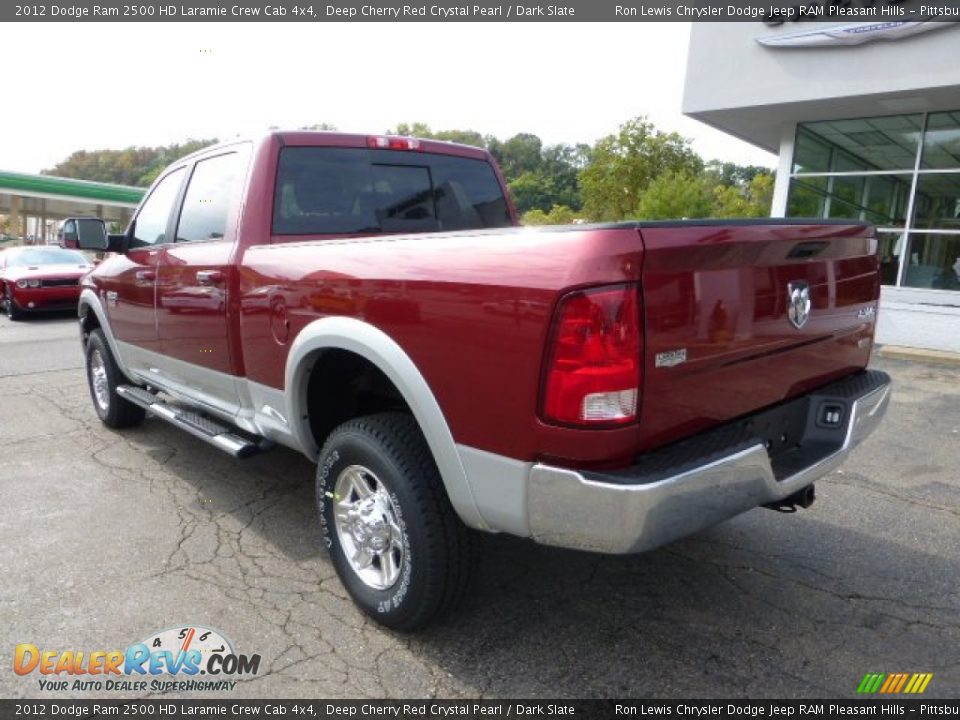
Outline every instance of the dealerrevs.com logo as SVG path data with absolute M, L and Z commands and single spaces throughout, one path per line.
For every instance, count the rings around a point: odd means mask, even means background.
M 17 644 L 14 654 L 14 672 L 24 677 L 37 673 L 39 689 L 46 691 L 152 691 L 156 692 L 212 690 L 232 690 L 238 681 L 231 678 L 257 674 L 261 658 L 259 654 L 247 655 L 235 653 L 231 642 L 219 631 L 201 626 L 193 625 L 173 628 L 153 633 L 141 642 L 130 645 L 124 650 L 104 650 L 48 649 L 29 643 Z

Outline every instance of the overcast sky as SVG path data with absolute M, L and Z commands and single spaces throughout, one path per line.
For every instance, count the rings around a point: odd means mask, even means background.
M 0 169 L 37 173 L 78 150 L 166 144 L 191 138 L 249 136 L 272 126 L 293 127 L 328 121 L 344 131 L 378 133 L 403 122 L 423 121 L 435 129 L 471 129 L 505 138 L 519 132 L 535 132 L 546 144 L 592 142 L 632 117 L 646 113 L 661 129 L 677 131 L 693 140 L 696 150 L 706 158 L 773 166 L 774 156 L 683 116 L 680 110 L 689 31 L 687 23 L 628 23 L 615 24 L 381 23 L 16 24 L 5 29 L 4 56 L 8 59 L 0 138 Z M 19 57 L 19 68 L 8 60 Z

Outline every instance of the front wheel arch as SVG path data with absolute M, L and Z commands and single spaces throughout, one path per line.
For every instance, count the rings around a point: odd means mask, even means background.
M 22 319 L 25 313 L 23 309 L 18 307 L 13 296 L 13 290 L 10 283 L 7 281 L 3 283 L 2 289 L 3 305 L 4 312 L 10 320 L 14 321 Z

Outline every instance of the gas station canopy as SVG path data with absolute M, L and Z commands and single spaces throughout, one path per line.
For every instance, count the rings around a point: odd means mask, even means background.
M 132 211 L 144 196 L 145 189 L 136 187 L 50 176 L 0 171 L 0 214 L 9 216 L 13 222 L 9 224 L 14 233 L 25 238 L 32 236 L 42 242 L 51 237 L 53 227 L 57 221 L 73 216 L 99 217 L 125 227 Z

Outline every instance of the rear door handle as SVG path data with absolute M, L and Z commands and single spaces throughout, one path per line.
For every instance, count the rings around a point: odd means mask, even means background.
M 140 270 L 135 273 L 135 277 L 137 281 L 143 281 L 143 282 L 155 280 L 156 276 L 154 271 L 150 270 Z
M 199 285 L 204 286 L 214 286 L 220 284 L 223 280 L 223 273 L 215 270 L 210 270 L 208 271 L 198 271 L 196 274 L 196 278 Z

